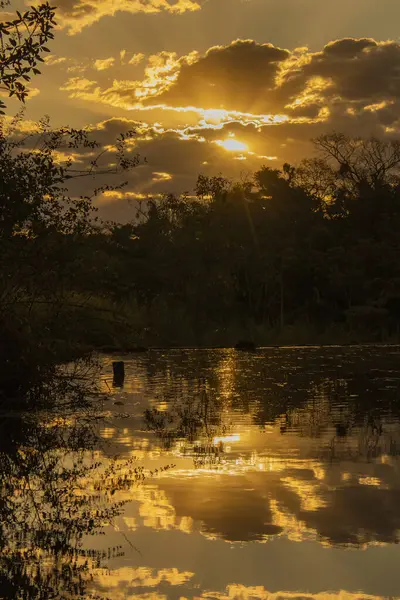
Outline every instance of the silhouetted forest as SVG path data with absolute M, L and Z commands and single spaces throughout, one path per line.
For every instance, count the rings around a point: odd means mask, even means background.
M 400 161 L 400 144 L 368 140 L 353 140 L 337 133 L 315 140 L 320 158 L 304 160 L 297 168 L 285 163 L 281 171 L 264 167 L 245 182 L 235 183 L 220 177 L 198 177 L 195 197 L 170 196 L 149 203 L 139 215 L 139 221 L 128 225 L 111 227 L 104 247 L 104 264 L 113 257 L 109 270 L 114 279 L 105 286 L 114 291 L 114 302 L 123 301 L 133 316 L 137 314 L 138 335 L 149 344 L 234 344 L 239 338 L 251 339 L 257 343 L 290 342 L 379 341 L 398 338 L 400 281 L 398 276 L 400 195 L 397 169 Z
M 131 224 L 97 222 L 92 208 L 95 195 L 70 199 L 66 193 L 68 179 L 87 174 L 67 170 L 55 162 L 54 149 L 67 139 L 69 147 L 96 147 L 82 131 L 66 130 L 55 132 L 44 127 L 40 152 L 17 148 L 4 134 L 0 139 L 1 192 L 0 277 L 3 283 L 0 304 L 2 360 L 38 370 L 38 365 L 48 365 L 94 349 L 129 349 L 136 346 L 213 345 L 233 345 L 240 339 L 249 339 L 258 344 L 385 341 L 398 341 L 400 317 L 400 279 L 398 267 L 400 256 L 400 143 L 351 139 L 337 133 L 315 140 L 319 158 L 306 159 L 296 167 L 285 164 L 281 171 L 264 167 L 244 182 L 232 182 L 219 175 L 211 178 L 199 175 L 194 195 L 169 195 L 133 206 Z M 126 160 L 121 137 L 120 170 L 134 167 L 139 159 Z

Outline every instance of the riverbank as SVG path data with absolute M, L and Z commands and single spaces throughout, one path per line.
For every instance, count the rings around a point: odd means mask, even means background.
M 269 336 L 254 336 L 250 335 L 238 337 L 224 336 L 220 340 L 214 336 L 206 336 L 197 342 L 192 339 L 181 339 L 169 342 L 165 340 L 153 339 L 149 337 L 140 340 L 140 344 L 135 345 L 124 343 L 124 341 L 95 346 L 94 351 L 102 353 L 116 353 L 139 354 L 151 350 L 184 349 L 234 349 L 241 340 L 249 343 L 249 348 L 238 348 L 238 351 L 252 350 L 251 345 L 258 348 L 299 347 L 311 347 L 360 346 L 393 346 L 400 345 L 400 338 L 396 335 L 384 335 L 380 336 L 368 334 L 368 332 L 358 333 L 342 331 L 334 335 L 325 334 L 315 335 L 302 335 L 290 334 L 286 331 L 282 334 L 277 334 Z

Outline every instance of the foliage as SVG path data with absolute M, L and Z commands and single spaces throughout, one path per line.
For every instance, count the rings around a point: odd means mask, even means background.
M 68 128 L 52 129 L 46 119 L 41 122 L 37 130 L 23 137 L 18 132 L 18 118 L 11 132 L 0 131 L 0 264 L 1 284 L 0 293 L 0 359 L 8 366 L 2 386 L 9 393 L 19 378 L 18 372 L 24 371 L 26 381 L 37 372 L 37 366 L 71 358 L 80 342 L 79 323 L 83 324 L 89 314 L 101 317 L 112 309 L 101 304 L 101 297 L 92 300 L 95 286 L 85 284 L 88 277 L 94 277 L 101 266 L 96 260 L 96 236 L 100 230 L 93 205 L 93 199 L 105 190 L 120 188 L 121 184 L 113 186 L 109 183 L 94 189 L 92 193 L 80 196 L 70 191 L 74 182 L 84 177 L 106 176 L 110 178 L 137 166 L 140 157 L 126 153 L 126 144 L 132 134 L 121 136 L 116 143 L 115 167 L 102 166 L 101 158 L 104 153 L 86 131 Z M 77 149 L 89 153 L 92 159 L 87 169 L 75 169 L 68 154 Z
M 102 441 L 98 433 L 98 423 L 104 418 L 101 412 L 101 396 L 91 382 L 93 374 L 87 371 L 90 365 L 74 364 L 41 381 L 41 386 L 29 391 L 27 402 L 31 404 L 33 393 L 38 412 L 0 410 L 0 587 L 3 600 L 68 600 L 98 597 L 91 590 L 94 574 L 106 564 L 107 559 L 123 555 L 124 547 L 129 540 L 121 538 L 121 545 L 104 550 L 91 549 L 88 536 L 102 535 L 105 527 L 115 525 L 114 520 L 122 512 L 126 502 L 119 493 L 141 483 L 147 474 L 132 458 L 125 460 L 109 458 L 106 465 L 98 459 Z
M 170 195 L 141 207 L 130 225 L 114 225 L 107 241 L 107 253 L 113 262 L 115 298 L 137 304 L 145 322 L 141 335 L 155 345 L 213 344 L 232 345 L 239 339 L 256 339 L 257 343 L 336 341 L 396 339 L 400 325 L 398 262 L 400 255 L 398 231 L 400 216 L 400 155 L 398 142 L 353 139 L 337 134 L 320 137 L 315 143 L 321 154 L 315 159 L 305 159 L 297 168 L 286 164 L 281 171 L 263 167 L 250 182 L 238 184 L 221 177 L 199 177 L 196 189 L 197 198 Z
M 37 68 L 38 62 L 44 62 L 42 54 L 49 51 L 45 44 L 54 37 L 52 31 L 56 23 L 54 19 L 55 9 L 46 2 L 21 14 L 17 10 L 17 17 L 13 20 L 0 23 L 0 89 L 5 91 L 10 97 L 14 96 L 19 100 L 23 102 L 28 95 L 28 91 L 25 82 L 30 82 L 32 74 L 37 75 L 41 71 Z M 4 114 L 5 104 L 0 100 L 0 114 Z

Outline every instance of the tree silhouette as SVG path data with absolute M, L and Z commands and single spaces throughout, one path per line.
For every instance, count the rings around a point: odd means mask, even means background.
M 22 13 L 17 10 L 17 17 L 13 20 L 0 23 L 0 90 L 6 91 L 9 96 L 14 96 L 23 103 L 29 92 L 25 83 L 30 81 L 32 74 L 37 75 L 41 71 L 37 68 L 38 62 L 44 62 L 42 54 L 49 51 L 45 44 L 54 37 L 52 31 L 56 23 L 54 19 L 56 9 L 47 2 Z M 0 114 L 4 114 L 5 104 L 0 100 Z M 3 8 L 6 3 L 2 2 Z
M 31 371 L 36 373 L 42 357 L 45 365 L 50 361 L 67 359 L 74 356 L 74 345 L 79 342 L 80 334 L 72 335 L 76 325 L 87 319 L 87 308 L 93 294 L 93 287 L 87 284 L 89 269 L 93 268 L 92 277 L 100 266 L 87 256 L 96 247 L 96 234 L 101 228 L 96 222 L 93 199 L 104 191 L 122 187 L 109 183 L 95 188 L 91 194 L 77 196 L 70 193 L 68 186 L 74 181 L 99 175 L 111 177 L 120 175 L 138 164 L 139 156 L 126 154 L 126 143 L 134 133 L 124 134 L 117 139 L 115 167 L 102 167 L 101 156 L 105 153 L 100 150 L 86 169 L 76 169 L 70 158 L 60 163 L 57 152 L 61 150 L 67 153 L 79 148 L 95 151 L 98 145 L 86 131 L 64 127 L 54 131 L 45 119 L 39 125 L 38 130 L 20 140 L 17 134 L 0 132 L 0 221 L 0 270 L 2 282 L 0 298 L 0 328 L 1 332 L 0 357 L 9 368 L 3 374 L 7 384 L 2 384 L 9 394 L 16 369 L 23 368 L 27 380 Z M 102 316 L 104 306 L 92 306 L 91 314 Z M 69 323 L 69 340 L 65 340 L 64 326 Z

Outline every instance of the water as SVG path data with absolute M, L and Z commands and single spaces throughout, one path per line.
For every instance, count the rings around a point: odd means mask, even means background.
M 65 422 L 56 446 L 50 437 L 46 447 L 38 450 L 37 440 L 43 440 L 43 431 L 13 445 L 13 470 L 22 456 L 35 455 L 36 491 L 52 508 L 42 517 L 51 538 L 51 552 L 46 551 L 47 538 L 25 534 L 15 540 L 15 522 L 8 533 L 12 538 L 11 563 L 28 547 L 29 569 L 15 575 L 8 563 L 0 563 L 0 598 L 90 597 L 151 600 L 234 600 L 312 598 L 320 600 L 400 597 L 400 348 L 396 347 L 267 349 L 252 353 L 229 350 L 184 350 L 152 351 L 139 355 L 102 358 L 103 418 L 91 426 L 88 414 L 82 412 L 74 422 L 72 441 L 65 453 Z M 40 565 L 42 581 L 50 582 L 55 595 L 23 595 Z M 64 495 L 42 496 L 56 478 L 48 476 L 49 486 L 42 484 L 52 465 L 64 484 Z M 113 387 L 111 362 L 124 359 L 126 374 L 124 388 Z M 22 498 L 33 496 L 18 474 L 14 488 L 10 485 L 1 497 L 17 494 L 19 511 Z M 4 572 L 13 583 L 13 594 L 5 588 Z M 91 451 L 84 446 L 92 431 Z M 32 520 L 30 531 L 37 527 L 37 514 Z M 31 502 L 25 516 L 35 512 Z M 68 531 L 67 544 L 61 531 Z M 71 574 L 68 570 L 72 564 L 77 571 Z M 54 529 L 59 537 L 54 544 Z

